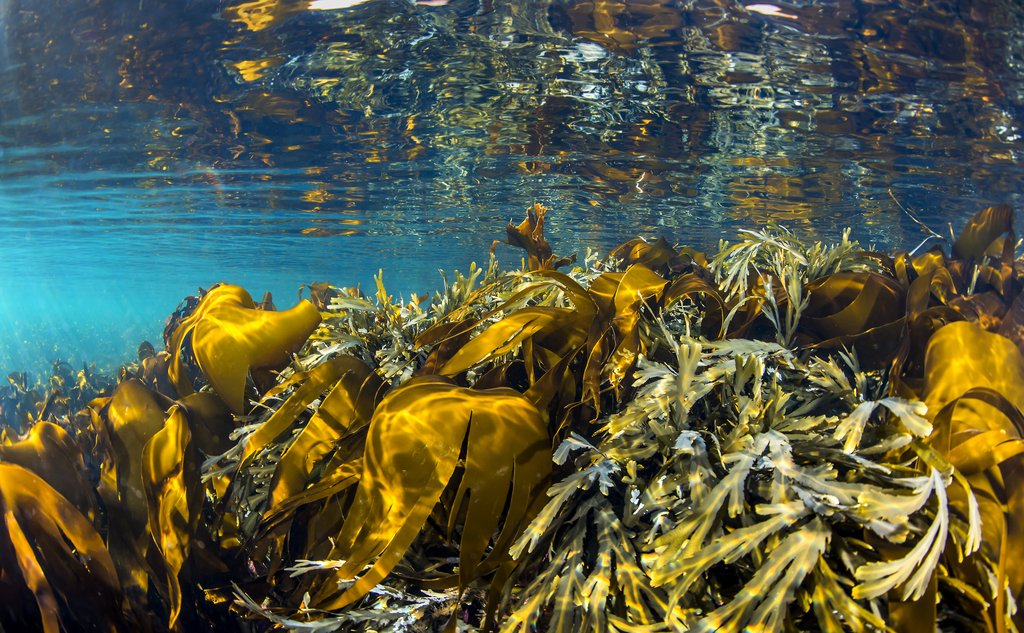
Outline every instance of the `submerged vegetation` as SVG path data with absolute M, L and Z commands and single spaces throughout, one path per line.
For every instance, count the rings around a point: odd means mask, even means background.
M 163 352 L 145 348 L 106 393 L 82 406 L 19 405 L 25 432 L 6 429 L 0 443 L 0 628 L 7 630 L 355 631 L 489 628 L 504 631 L 915 631 L 936 628 L 1003 633 L 1021 626 L 1015 600 L 1024 588 L 1024 295 L 1009 207 L 981 211 L 948 247 L 893 255 L 866 251 L 847 239 L 836 245 L 805 244 L 781 228 L 745 232 L 713 256 L 638 238 L 580 266 L 553 253 L 542 232 L 546 209 L 536 204 L 520 226 L 508 225 L 506 242 L 527 251 L 522 270 L 500 271 L 494 262 L 456 274 L 430 299 L 395 300 L 378 277 L 376 295 L 314 283 L 298 306 L 279 313 L 235 286 L 221 285 L 183 303 L 168 324 Z

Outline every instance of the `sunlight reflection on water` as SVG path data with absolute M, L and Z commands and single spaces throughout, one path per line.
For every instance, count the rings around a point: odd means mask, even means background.
M 894 206 L 887 189 L 939 230 L 992 203 L 1018 204 L 1021 196 L 1022 8 L 1011 2 L 808 2 L 778 3 L 692 2 L 462 1 L 425 3 L 373 0 L 342 9 L 276 0 L 115 3 L 103 0 L 61 8 L 59 20 L 47 3 L 13 0 L 0 6 L 3 40 L 0 103 L 0 230 L 5 236 L 0 265 L 0 321 L 17 333 L 0 344 L 0 369 L 26 365 L 58 345 L 63 355 L 118 360 L 143 336 L 156 338 L 164 318 L 182 297 L 219 279 L 274 293 L 279 306 L 290 305 L 301 283 L 324 280 L 343 285 L 367 285 L 380 267 L 390 288 L 406 293 L 436 285 L 437 272 L 481 260 L 507 220 L 538 200 L 553 209 L 549 232 L 557 249 L 582 255 L 587 246 L 602 250 L 637 234 L 711 248 L 740 228 L 780 221 L 803 235 L 832 239 L 847 225 L 858 239 L 884 247 L 918 243 L 921 234 Z

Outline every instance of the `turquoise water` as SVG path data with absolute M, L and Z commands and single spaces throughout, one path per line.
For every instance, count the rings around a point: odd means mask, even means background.
M 514 2 L 371 0 L 332 10 L 327 2 L 120 2 L 97 0 L 72 4 L 0 0 L 0 371 L 41 371 L 55 358 L 115 367 L 145 338 L 158 344 L 163 321 L 183 297 L 220 280 L 245 286 L 257 297 L 270 290 L 279 308 L 293 303 L 303 282 L 370 286 L 379 267 L 390 290 L 406 294 L 435 287 L 438 269 L 466 268 L 534 201 L 552 208 L 549 235 L 560 253 L 602 250 L 638 234 L 710 249 L 740 228 L 780 222 L 803 234 L 832 240 L 847 225 L 858 239 L 882 247 L 915 246 L 923 236 L 890 199 L 889 190 L 937 230 L 959 225 L 982 206 L 1021 202 L 1024 8 L 1013 2 L 590 2 L 519 0 Z

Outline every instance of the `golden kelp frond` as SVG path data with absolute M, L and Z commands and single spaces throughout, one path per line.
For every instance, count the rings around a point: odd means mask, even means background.
M 528 283 L 500 305 L 470 322 L 470 326 L 498 316 L 486 329 L 465 341 L 440 368 L 440 373 L 453 376 L 474 367 L 520 350 L 532 386 L 564 359 L 570 360 L 582 351 L 583 360 L 578 378 L 584 389 L 581 401 L 599 411 L 603 383 L 607 381 L 612 388 L 619 387 L 642 348 L 638 328 L 641 310 L 655 308 L 668 281 L 641 264 L 633 264 L 623 272 L 605 272 L 593 279 L 587 289 L 571 277 L 552 271 L 539 271 L 533 275 L 538 281 Z M 446 330 L 450 340 L 465 333 L 464 328 Z M 568 302 L 554 305 L 547 305 L 552 299 L 551 291 Z M 564 382 L 565 366 L 550 378 Z M 423 337 L 428 341 L 439 341 L 440 337 L 427 338 L 429 332 Z
M 634 238 L 611 250 L 603 261 L 598 262 L 597 267 L 603 271 L 622 271 L 634 264 L 641 264 L 665 278 L 671 278 L 688 275 L 697 275 L 703 278 L 710 278 L 711 274 L 708 268 L 709 261 L 705 253 L 689 247 L 675 248 L 662 238 L 651 241 L 640 238 Z
M 106 511 L 108 524 L 107 545 L 114 557 L 123 585 L 145 595 L 151 570 L 146 560 L 149 538 L 147 530 L 148 510 L 143 481 L 145 470 L 143 449 L 153 436 L 163 428 L 165 410 L 170 404 L 135 380 L 128 380 L 119 384 L 113 395 L 93 418 L 94 422 L 102 427 L 97 429 L 98 442 L 103 453 L 98 491 Z
M 306 488 L 314 469 L 336 449 L 343 438 L 367 426 L 384 392 L 384 383 L 377 374 L 355 357 L 348 361 L 351 367 L 335 384 L 324 398 L 313 416 L 281 457 L 270 490 L 270 508 L 283 503 Z
M 992 256 L 998 259 L 1003 258 L 1008 246 L 1011 256 L 1015 245 L 1012 209 L 1006 205 L 998 205 L 984 210 L 975 215 L 964 228 L 952 247 L 952 256 L 957 259 L 971 259 L 978 263 L 986 256 Z
M 998 334 L 987 332 L 974 323 L 958 322 L 942 328 L 930 339 L 926 359 L 926 387 L 925 400 L 934 415 L 968 391 L 977 388 L 985 388 L 1003 395 L 1017 408 L 1024 410 L 1024 359 L 1011 341 Z M 980 411 L 966 410 L 950 421 L 950 428 L 939 430 L 938 436 L 949 443 L 956 433 L 967 430 L 989 430 L 990 425 L 1010 431 L 1006 422 L 997 423 L 990 410 Z
M 996 603 L 994 607 L 994 619 L 999 622 L 1007 611 L 1007 589 L 1018 597 L 1024 590 L 1024 357 L 1011 341 L 969 322 L 957 322 L 939 329 L 929 342 L 925 365 L 926 400 L 935 423 L 934 445 L 968 480 L 982 516 L 982 538 L 994 560 L 998 560 Z M 971 512 L 967 499 L 957 497 L 952 504 L 962 515 Z
M 360 360 L 352 357 L 340 357 L 339 361 L 343 364 L 343 373 L 323 399 L 311 418 L 279 460 L 271 487 L 270 510 L 302 491 L 310 481 L 314 469 L 334 450 L 344 437 L 360 430 L 367 425 L 383 393 L 385 385 L 378 375 Z
M 87 480 L 87 473 L 80 449 L 64 429 L 50 422 L 38 422 L 22 437 L 11 443 L 0 443 L 0 462 L 19 465 L 31 471 L 48 483 L 90 521 L 96 520 L 96 505 L 92 489 Z
M 899 337 L 905 327 L 904 318 L 906 311 L 905 291 L 896 280 L 875 272 L 839 272 L 815 281 L 807 286 L 808 301 L 801 318 L 800 326 L 802 331 L 814 336 L 816 348 L 852 348 L 867 367 L 881 367 L 893 358 L 898 349 L 891 343 Z
M 417 338 L 417 345 L 431 350 L 421 371 L 456 376 L 468 370 L 479 371 L 489 363 L 501 360 L 506 364 L 493 366 L 485 375 L 489 381 L 519 363 L 525 371 L 528 393 L 535 403 L 547 406 L 561 386 L 569 386 L 564 404 L 571 404 L 576 397 L 568 364 L 586 348 L 590 335 L 601 332 L 597 307 L 591 294 L 571 276 L 554 271 L 539 271 L 521 276 L 517 285 L 498 280 L 480 289 L 505 290 L 504 299 L 492 308 L 488 302 L 475 311 L 456 311 L 439 321 Z M 488 386 L 503 386 L 511 384 L 504 378 Z M 555 401 L 551 406 L 557 411 L 561 406 Z M 474 293 L 474 297 L 483 298 L 487 295 Z M 487 326 L 481 331 L 474 331 L 481 326 Z
M 219 454 L 227 450 L 231 444 L 230 436 L 234 431 L 236 426 L 234 418 L 223 401 L 213 393 L 205 392 L 200 392 L 189 395 L 175 402 L 176 406 L 184 411 L 191 423 L 191 429 L 192 441 L 202 454 L 209 456 Z
M 536 488 L 550 473 L 549 441 L 543 416 L 521 395 L 508 389 L 478 391 L 461 388 L 439 378 L 416 378 L 387 396 L 376 410 L 367 436 L 363 470 L 358 489 L 331 557 L 345 562 L 325 582 L 314 604 L 320 609 L 336 609 L 358 600 L 389 574 L 412 543 L 449 485 L 456 485 L 452 501 L 443 509 L 450 535 L 461 531 L 458 581 L 463 587 L 505 561 L 507 548 L 530 515 Z M 356 581 L 339 595 L 337 581 Z
M 121 614 L 119 601 L 120 587 L 113 562 L 100 537 L 90 522 L 66 499 L 34 473 L 14 464 L 0 463 L 0 509 L 3 519 L 0 529 L 0 593 L 9 598 L 0 609 L 0 626 L 11 631 L 35 628 L 38 622 L 45 633 L 76 630 L 120 631 L 127 625 Z
M 321 312 L 328 310 L 329 303 L 335 298 L 341 296 L 342 290 L 324 282 L 316 282 L 300 287 L 300 298 L 303 290 L 309 290 L 309 301 Z
M 457 352 L 440 367 L 439 373 L 454 376 L 478 364 L 495 359 L 516 350 L 525 341 L 534 337 L 545 338 L 557 332 L 566 338 L 582 343 L 582 337 L 572 309 L 551 307 L 532 307 L 522 309 L 500 319 L 470 341 L 460 347 Z
M 180 396 L 191 394 L 194 389 L 185 369 L 183 353 L 188 350 L 213 388 L 236 414 L 247 411 L 245 392 L 246 379 L 251 369 L 276 367 L 285 363 L 293 352 L 297 351 L 321 321 L 319 311 L 306 300 L 283 312 L 270 312 L 257 309 L 250 295 L 241 288 L 225 284 L 214 287 L 203 297 L 193 312 L 180 323 L 169 339 L 169 351 L 172 356 L 169 374 Z
M 180 614 L 182 603 L 179 574 L 190 550 L 192 537 L 199 521 L 203 500 L 199 469 L 199 457 L 193 444 L 188 417 L 183 408 L 176 406 L 171 409 L 164 425 L 145 445 L 141 456 L 143 464 L 143 482 L 148 508 L 148 531 L 158 551 L 165 568 L 161 584 L 169 606 L 169 628 L 174 629 Z
M 723 329 L 727 311 L 725 299 L 715 286 L 700 276 L 691 273 L 677 276 L 666 289 L 662 297 L 662 311 L 671 311 L 674 305 L 698 297 L 704 297 L 704 304 L 698 304 L 697 312 L 700 316 L 700 328 L 698 334 L 709 339 L 717 339 L 724 334 Z
M 566 258 L 555 255 L 552 250 L 544 235 L 544 226 L 545 216 L 548 210 L 541 203 L 536 203 L 527 210 L 525 219 L 516 227 L 510 221 L 506 229 L 506 243 L 523 249 L 528 253 L 527 270 L 554 270 L 572 263 L 576 260 L 575 255 Z M 492 254 L 495 246 L 502 242 L 496 241 L 490 246 Z
M 272 410 L 270 416 L 255 429 L 246 439 L 242 454 L 242 468 L 249 459 L 275 442 L 281 434 L 292 427 L 301 413 L 306 410 L 314 400 L 318 400 L 323 392 L 336 384 L 349 372 L 368 370 L 364 363 L 351 356 L 339 356 L 317 366 L 308 372 L 298 372 L 266 393 L 268 398 L 277 397 L 289 387 L 295 385 L 296 389 L 278 406 Z
M 149 389 L 170 398 L 176 397 L 177 392 L 169 375 L 171 364 L 171 354 L 166 351 L 157 352 L 150 343 L 144 342 L 139 346 L 137 363 L 121 367 L 120 381 L 134 378 L 138 380 Z
M 307 372 L 298 372 L 269 391 L 263 401 L 269 413 L 242 441 L 232 495 L 236 498 L 235 512 L 250 516 L 245 522 L 245 534 L 253 535 L 260 515 L 278 514 L 275 521 L 281 524 L 280 507 L 315 482 L 311 477 L 315 468 L 327 468 L 326 461 L 346 438 L 362 430 L 368 423 L 383 392 L 384 384 L 380 377 L 361 360 L 352 356 L 342 355 L 323 362 Z M 270 470 L 270 476 L 250 477 L 250 465 L 264 463 L 258 470 Z M 349 450 L 362 450 L 357 441 Z
M 604 273 L 592 281 L 589 291 L 599 312 L 599 321 L 592 325 L 591 339 L 588 343 L 589 353 L 583 377 L 583 401 L 590 400 L 594 405 L 595 411 L 600 412 L 600 397 L 601 385 L 606 379 L 611 388 L 617 390 L 626 378 L 638 354 L 643 351 L 638 328 L 642 311 L 657 306 L 668 281 L 641 264 L 633 264 L 621 273 Z
M 633 264 L 639 263 L 654 271 L 666 274 L 670 274 L 686 265 L 688 259 L 680 256 L 664 238 L 659 238 L 652 243 L 640 238 L 635 238 L 620 245 L 609 252 L 607 258 L 608 262 L 616 262 L 622 267 L 627 267 Z

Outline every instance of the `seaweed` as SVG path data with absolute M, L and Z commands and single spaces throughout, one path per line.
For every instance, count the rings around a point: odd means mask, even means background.
M 543 233 L 546 208 L 536 204 L 504 240 L 528 254 L 520 270 L 501 271 L 495 261 L 451 276 L 431 298 L 389 296 L 379 273 L 374 296 L 321 283 L 308 286 L 310 299 L 279 313 L 268 296 L 257 305 L 242 288 L 221 284 L 184 301 L 168 323 L 163 352 L 146 343 L 113 384 L 86 370 L 51 381 L 49 396 L 13 375 L 2 404 L 15 418 L 0 438 L 0 595 L 0 628 L 22 630 L 290 630 L 315 631 L 489 629 L 508 631 L 907 631 L 938 628 L 993 632 L 1019 630 L 1015 599 L 1024 589 L 1021 474 L 1024 453 L 1024 299 L 1011 210 L 996 206 L 979 213 L 946 250 L 887 255 L 863 250 L 845 234 L 838 245 L 806 244 L 780 227 L 747 232 L 712 255 L 637 238 L 582 266 L 554 254 Z

